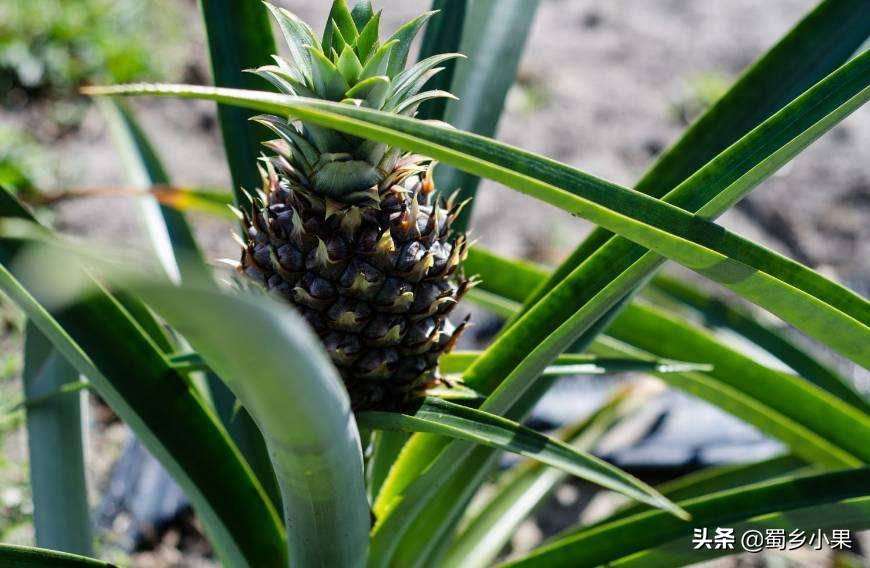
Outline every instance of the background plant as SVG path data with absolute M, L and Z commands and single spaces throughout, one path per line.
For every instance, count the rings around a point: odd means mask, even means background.
M 53 0 L 37 0 L 29 3 L 9 2 L 0 7 L 0 92 L 7 105 L 35 93 L 44 96 L 54 93 L 73 95 L 79 86 L 97 81 L 126 81 L 161 75 L 162 62 L 152 52 L 163 48 L 153 43 L 152 27 L 156 26 L 166 33 L 178 33 L 171 3 L 108 2 L 93 0 L 72 3 Z
M 870 23 L 854 2 L 824 2 L 752 68 L 657 163 L 634 192 L 533 155 L 457 131 L 342 105 L 247 92 L 173 86 L 122 88 L 102 92 L 163 94 L 206 98 L 267 112 L 281 113 L 427 154 L 474 175 L 484 175 L 593 221 L 629 240 L 598 230 L 554 273 L 476 250 L 468 266 L 485 281 L 475 299 L 507 316 L 519 312 L 491 347 L 462 368 L 466 384 L 487 396 L 479 408 L 518 420 L 553 382 L 551 364 L 566 350 L 586 350 L 603 356 L 652 362 L 665 381 L 715 403 L 786 443 L 795 456 L 662 488 L 695 516 L 693 523 L 779 522 L 862 528 L 866 522 L 867 492 L 867 403 L 840 376 L 742 310 L 719 304 L 694 290 L 656 277 L 651 289 L 689 309 L 709 314 L 787 363 L 795 373 L 776 371 L 751 360 L 679 316 L 629 300 L 663 261 L 642 246 L 685 265 L 782 317 L 823 343 L 866 367 L 868 305 L 860 296 L 709 222 L 867 99 L 868 53 L 847 60 L 867 37 Z M 10 231 L 4 241 L 5 289 L 66 358 L 114 405 L 185 485 L 209 527 L 215 545 L 228 563 L 276 562 L 283 537 L 268 500 L 206 410 L 195 383 L 166 383 L 165 377 L 185 374 L 179 362 L 197 357 L 226 382 L 256 419 L 273 448 L 283 424 L 264 396 L 283 397 L 293 393 L 293 380 L 273 370 L 299 363 L 292 349 L 307 345 L 290 316 L 261 302 L 202 287 L 196 249 L 177 212 L 150 206 L 155 245 L 171 276 L 173 263 L 185 286 L 146 282 L 124 288 L 117 302 L 105 290 L 69 307 L 51 302 L 58 292 L 37 288 L 32 274 L 52 274 L 52 256 L 30 257 L 28 263 L 11 263 L 24 240 L 56 241 L 37 230 Z M 457 420 L 471 426 L 460 435 L 495 444 L 503 424 L 463 407 L 441 406 L 435 400 L 414 414 L 361 415 L 360 422 L 378 429 L 418 430 L 391 466 L 401 440 L 378 431 L 369 470 L 386 471 L 373 505 L 378 521 L 370 538 L 370 565 L 428 565 L 474 553 L 482 565 L 492 560 L 503 542 L 490 543 L 471 530 L 455 535 L 452 528 L 496 461 L 493 450 L 445 440 L 430 433 L 458 435 Z M 681 563 L 716 554 L 677 548 L 693 525 L 649 510 L 565 535 L 520 563 L 536 565 L 626 563 Z M 263 10 L 204 2 L 218 84 L 244 86 L 238 68 L 216 56 L 229 47 L 255 61 L 269 48 Z M 185 429 L 222 456 L 233 491 L 251 498 L 244 510 L 197 466 L 188 442 L 161 428 L 159 420 L 168 400 Z M 223 111 L 221 117 L 233 168 L 235 187 L 243 186 L 245 157 L 255 150 L 243 113 Z M 128 114 L 125 124 L 138 184 L 165 183 L 166 176 Z M 544 471 L 505 480 L 491 508 L 529 514 L 520 498 Z M 134 296 L 142 299 L 191 342 L 197 356 L 165 337 L 152 316 Z M 278 355 L 258 351 L 250 330 L 269 329 L 286 350 Z M 343 414 L 327 371 L 320 367 L 302 372 L 320 377 L 326 407 Z M 309 429 L 309 443 L 337 439 L 325 431 L 347 419 L 325 413 L 323 423 Z M 272 456 L 279 477 L 298 470 L 299 454 Z M 477 2 L 473 8 L 506 15 L 531 5 Z M 359 501 L 347 493 L 325 490 L 335 507 L 359 507 Z M 348 539 L 343 551 L 360 563 L 367 539 Z M 247 21 L 246 34 L 220 34 L 220 22 Z M 603 424 L 593 419 L 564 434 L 576 443 L 589 426 Z M 28 217 L 9 197 L 3 206 L 6 217 Z M 697 363 L 687 367 L 653 360 L 662 356 Z M 251 365 L 231 351 L 227 346 L 243 346 Z M 291 531 L 291 553 L 300 551 L 299 533 Z M 362 475 L 334 465 L 328 471 L 335 475 Z M 3 553 L 23 558 L 36 553 L 9 549 Z M 127 377 L 133 356 L 138 377 Z M 260 470 L 260 483 L 269 484 L 269 472 Z M 606 424 L 607 407 L 596 416 Z M 196 312 L 215 319 L 197 321 Z

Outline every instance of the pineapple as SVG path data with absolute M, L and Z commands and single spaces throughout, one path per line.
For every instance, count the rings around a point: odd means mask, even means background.
M 458 268 L 469 246 L 465 235 L 454 235 L 450 228 L 463 204 L 434 197 L 431 160 L 389 146 L 277 116 L 259 116 L 253 119 L 274 131 L 279 138 L 265 144 L 275 154 L 261 158 L 262 192 L 252 199 L 252 211 L 240 213 L 248 231 L 238 271 L 292 302 L 316 331 L 341 374 L 355 410 L 398 408 L 431 386 L 444 383 L 437 370 L 439 356 L 452 348 L 468 320 L 454 328 L 447 316 L 473 283 Z M 288 42 L 293 62 L 274 56 L 275 64 L 254 70 L 284 93 L 346 103 L 412 116 L 422 101 L 451 95 L 442 91 L 421 91 L 428 80 L 440 70 L 437 66 L 459 54 L 434 55 L 405 70 L 410 42 L 432 13 L 426 13 L 403 26 L 382 44 L 378 34 L 380 13 L 374 13 L 369 0 L 360 0 L 350 12 L 343 0 L 334 1 L 321 42 L 317 41 L 310 27 L 288 11 L 269 5 Z

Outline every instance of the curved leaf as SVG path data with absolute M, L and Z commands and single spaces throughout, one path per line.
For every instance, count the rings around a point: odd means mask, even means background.
M 544 369 L 542 374 L 546 376 L 579 375 L 594 375 L 611 374 L 627 372 L 649 372 L 661 373 L 699 371 L 708 371 L 712 369 L 711 365 L 700 363 L 691 363 L 667 359 L 645 358 L 641 359 L 633 358 L 608 358 L 585 354 L 562 354 L 557 357 L 553 364 Z M 439 362 L 439 368 L 442 373 L 449 374 L 461 374 L 482 355 L 483 351 L 455 351 L 448 354 L 443 355 Z
M 692 522 L 686 522 L 657 511 L 644 513 L 596 526 L 545 545 L 527 557 L 507 565 L 514 566 L 555 568 L 561 566 L 576 568 L 611 563 L 692 535 L 693 527 L 723 527 L 764 515 L 795 512 L 818 506 L 839 503 L 847 508 L 859 505 L 864 513 L 862 525 L 870 524 L 870 517 L 866 516 L 867 506 L 870 502 L 870 469 L 864 468 L 776 480 L 726 491 L 686 501 L 682 503 L 692 515 Z
M 823 0 L 762 57 L 746 70 L 733 86 L 682 135 L 677 142 L 667 149 L 635 186 L 637 190 L 655 197 L 662 197 L 739 139 L 845 62 L 865 41 L 870 33 L 870 19 L 866 18 L 863 0 Z M 545 284 L 541 286 L 530 296 L 528 305 L 532 305 L 614 235 L 608 230 L 597 228 L 591 232 Z
M 600 459 L 516 423 L 485 412 L 434 398 L 426 398 L 413 411 L 391 412 L 366 411 L 358 417 L 360 423 L 375 429 L 410 432 L 426 432 L 468 441 L 519 454 L 610 489 L 678 516 L 684 516 L 684 512 L 664 498 L 651 487 Z
M 658 356 L 665 357 L 685 357 L 711 363 L 714 368 L 704 374 L 763 405 L 804 428 L 818 438 L 821 445 L 841 448 L 859 460 L 850 464 L 870 463 L 870 451 L 864 443 L 855 440 L 870 439 L 870 415 L 850 405 L 806 380 L 766 367 L 720 343 L 703 331 L 650 306 L 634 303 L 626 308 L 623 316 L 616 318 L 607 330 L 608 335 Z M 802 453 L 799 445 L 793 448 L 806 458 L 820 460 L 824 463 L 835 464 L 819 456 L 813 457 Z M 668 341 L 660 341 L 660 337 L 667 337 Z M 757 420 L 750 423 L 758 425 Z
M 666 359 L 646 358 L 642 359 L 628 358 L 605 358 L 584 354 L 563 354 L 558 357 L 553 364 L 545 369 L 544 375 L 594 375 L 627 372 L 656 372 L 661 373 L 711 370 L 712 366 L 701 363 L 690 363 Z M 482 355 L 483 351 L 454 351 L 443 355 L 439 361 L 439 369 L 444 375 L 460 374 Z M 211 370 L 198 353 L 188 352 L 174 355 L 170 359 L 173 366 L 186 372 Z M 454 385 L 458 389 L 462 385 Z
M 862 396 L 855 391 L 847 381 L 820 363 L 781 334 L 763 325 L 749 315 L 674 278 L 658 275 L 651 282 L 649 290 L 664 294 L 701 312 L 707 322 L 728 327 L 778 358 L 804 377 L 847 402 L 866 412 L 870 406 Z M 516 313 L 514 306 L 505 304 L 505 299 L 527 304 L 534 295 L 523 297 L 518 290 L 537 290 L 550 279 L 550 272 L 544 268 L 527 262 L 506 259 L 478 246 L 470 248 L 464 267 L 468 273 L 485 275 L 483 289 L 472 289 L 470 298 L 477 303 L 497 312 L 508 319 Z
M 792 455 L 786 454 L 767 459 L 763 461 L 746 464 L 729 465 L 706 468 L 686 475 L 657 486 L 659 490 L 673 500 L 683 501 L 738 487 L 767 481 L 789 475 L 801 475 L 818 472 L 815 467 Z M 631 503 L 596 524 L 611 522 L 617 519 L 632 516 L 649 509 L 644 504 Z
M 35 257 L 26 274 L 14 262 L 22 244 L 11 238 L 0 238 L 0 287 L 28 316 L 30 320 L 80 373 L 88 378 L 96 390 L 173 476 L 191 500 L 211 541 L 222 559 L 231 565 L 282 566 L 285 544 L 280 521 L 260 486 L 222 428 L 183 377 L 173 369 L 161 351 L 111 295 L 103 290 L 84 301 L 61 308 L 55 304 L 59 294 L 76 294 L 80 284 L 90 282 L 90 277 L 81 269 L 70 270 L 61 278 L 54 278 L 49 291 L 41 276 L 55 274 L 57 269 L 50 259 Z M 0 212 L 3 216 L 34 219 L 7 191 L 0 191 Z M 19 278 L 37 276 L 30 289 L 24 287 Z
M 799 385 L 786 384 L 780 389 L 772 389 L 767 385 L 759 389 L 760 396 L 743 392 L 741 387 L 755 375 L 765 376 L 766 381 L 774 381 L 778 377 L 773 371 L 769 377 L 763 368 L 752 368 L 746 380 L 736 379 L 726 375 L 725 380 L 713 373 L 686 373 L 656 374 L 660 379 L 672 386 L 708 402 L 754 426 L 766 434 L 779 440 L 789 446 L 795 454 L 806 460 L 831 467 L 858 466 L 867 462 L 866 451 L 862 446 L 849 440 L 849 431 L 842 426 L 852 418 L 859 430 L 863 431 L 870 427 L 868 417 L 849 407 L 845 410 L 832 404 L 838 414 L 833 424 L 816 431 L 812 427 L 819 419 L 820 414 L 815 407 L 808 411 L 809 419 L 800 413 L 803 408 L 791 403 L 788 399 L 776 400 L 776 394 L 786 398 L 794 391 L 805 395 L 818 393 L 804 391 Z M 604 337 L 591 346 L 590 351 L 608 356 L 632 356 L 653 355 L 630 344 Z M 820 407 L 832 402 L 823 398 Z M 834 440 L 827 439 L 827 435 L 832 435 Z M 671 323 L 664 319 L 665 326 Z
M 470 568 L 490 566 L 521 524 L 553 491 L 567 477 L 564 472 L 547 467 L 541 463 L 530 460 L 513 468 L 501 476 L 494 488 L 492 497 L 484 503 L 476 514 L 464 521 L 464 528 L 459 533 L 440 565 L 445 567 Z M 640 397 L 630 395 L 630 391 L 621 390 L 589 416 L 573 426 L 564 429 L 560 436 L 566 443 L 585 451 L 591 451 L 606 433 L 638 402 Z
M 22 381 L 26 398 L 27 437 L 31 488 L 34 509 L 33 518 L 37 544 L 41 547 L 82 555 L 92 555 L 93 544 L 84 459 L 84 436 L 81 410 L 84 399 L 80 391 L 62 392 L 64 387 L 79 380 L 79 374 L 32 323 L 28 323 L 26 330 Z
M 284 112 L 314 123 L 426 154 L 475 174 L 483 175 L 609 228 L 724 285 L 860 363 L 870 366 L 870 355 L 864 347 L 870 339 L 870 303 L 807 268 L 741 238 L 715 224 L 637 192 L 599 180 L 550 160 L 480 137 L 386 113 L 344 105 L 264 93 L 189 87 L 148 85 L 91 89 L 87 92 L 105 94 L 153 94 L 210 99 L 271 112 Z M 747 142 L 735 144 L 734 155 L 713 164 L 710 169 L 726 178 L 732 174 L 731 162 L 743 155 L 759 161 L 757 166 L 726 187 L 717 199 L 727 202 L 727 196 L 738 197 L 870 97 L 870 52 L 859 56 L 754 131 Z M 704 169 L 688 181 L 709 176 Z M 653 265 L 660 261 L 652 256 L 648 262 Z M 770 132 L 779 129 L 779 136 L 770 136 Z M 526 351 L 513 350 L 518 356 Z
M 183 335 L 226 383 L 248 410 L 263 432 L 282 491 L 291 566 L 363 566 L 366 558 L 370 514 L 366 498 L 359 436 L 354 423 L 348 397 L 332 364 L 302 319 L 286 306 L 263 296 L 234 295 L 214 289 L 151 284 L 135 286 L 152 307 Z
M 48 566 L 55 568 L 116 568 L 114 564 L 82 556 L 40 548 L 13 545 L 0 543 L 0 564 L 10 568 L 44 568 Z
M 649 293 L 659 293 L 700 313 L 707 325 L 724 327 L 742 336 L 769 353 L 790 367 L 801 376 L 846 402 L 866 412 L 870 412 L 870 402 L 853 388 L 850 382 L 820 362 L 805 350 L 799 347 L 785 335 L 763 324 L 742 309 L 710 295 L 700 289 L 670 277 L 660 275 L 655 277 L 648 288 Z
M 192 231 L 179 207 L 169 204 L 167 200 L 207 202 L 215 194 L 198 190 L 168 187 L 170 180 L 156 151 L 139 125 L 131 111 L 116 101 L 104 100 L 101 108 L 110 126 L 115 144 L 121 154 L 130 183 L 135 187 L 152 193 L 137 199 L 157 257 L 166 274 L 175 282 L 212 282 L 211 269 L 205 261 Z M 262 436 L 244 409 L 234 413 L 235 399 L 220 380 L 208 375 L 199 390 L 207 393 L 224 426 L 254 472 L 277 509 L 281 507 L 279 492 Z M 155 339 L 166 335 L 162 325 L 142 306 L 138 307 L 121 294 L 120 298 L 125 307 Z M 223 210 L 231 214 L 230 208 L 224 205 Z
M 677 373 L 660 376 L 665 382 L 688 391 L 723 408 L 771 435 L 784 441 L 805 458 L 836 466 L 870 464 L 870 453 L 853 433 L 856 427 L 870 437 L 870 416 L 806 381 L 766 367 L 722 344 L 698 328 L 669 316 L 649 306 L 630 304 L 606 331 L 617 339 L 654 356 L 698 361 L 711 364 L 713 368 L 703 373 Z M 514 272 L 512 262 L 485 251 L 471 252 L 468 259 L 483 278 L 481 287 L 487 289 L 492 281 L 493 289 L 510 295 L 512 300 L 522 301 L 523 291 L 535 287 L 506 286 L 507 282 L 518 281 L 528 285 L 545 278 L 545 272 L 527 264 L 517 264 Z M 610 343 L 593 350 L 606 357 L 630 357 L 638 354 L 617 344 Z

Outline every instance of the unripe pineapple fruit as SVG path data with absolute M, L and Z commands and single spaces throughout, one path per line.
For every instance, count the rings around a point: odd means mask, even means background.
M 343 378 L 355 410 L 397 407 L 440 381 L 437 369 L 439 356 L 450 349 L 467 323 L 454 327 L 446 317 L 472 284 L 458 269 L 468 246 L 465 236 L 452 234 L 450 227 L 462 204 L 434 198 L 431 160 L 381 144 L 279 116 L 259 116 L 254 119 L 273 130 L 280 137 L 265 144 L 275 154 L 261 159 L 262 194 L 252 199 L 252 211 L 242 213 L 248 236 L 238 270 L 293 303 L 319 335 Z M 342 0 L 334 3 L 321 42 L 317 41 L 310 27 L 290 12 L 269 5 L 289 45 L 292 62 L 276 56 L 276 64 L 254 70 L 284 93 L 347 103 L 412 116 L 422 101 L 450 95 L 442 91 L 421 91 L 441 63 L 458 54 L 435 55 L 405 70 L 410 42 L 432 13 L 423 15 L 405 25 L 382 44 L 378 37 L 379 13 L 374 13 L 368 0 L 360 0 L 351 12 Z

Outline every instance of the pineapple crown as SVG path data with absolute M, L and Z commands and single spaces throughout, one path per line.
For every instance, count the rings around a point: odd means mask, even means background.
M 462 55 L 454 53 L 433 55 L 405 69 L 411 42 L 424 24 L 435 12 L 426 12 L 402 26 L 382 44 L 379 37 L 380 12 L 374 12 L 370 0 L 359 0 L 350 11 L 344 0 L 334 0 L 322 39 L 318 42 L 311 27 L 289 11 L 266 3 L 278 23 L 287 43 L 292 61 L 274 55 L 275 65 L 267 65 L 251 71 L 267 80 L 283 93 L 350 104 L 413 117 L 422 101 L 453 95 L 441 90 L 422 91 L 427 82 L 442 69 L 439 64 Z M 254 117 L 281 137 L 265 144 L 288 161 L 298 181 L 312 191 L 336 200 L 351 203 L 377 197 L 377 187 L 394 171 L 403 152 L 387 145 L 347 135 L 327 128 L 270 115 Z

